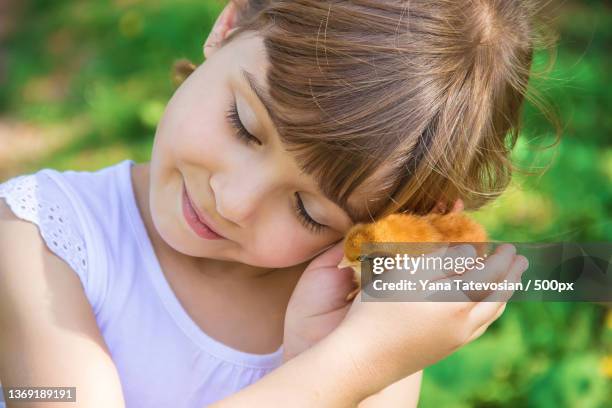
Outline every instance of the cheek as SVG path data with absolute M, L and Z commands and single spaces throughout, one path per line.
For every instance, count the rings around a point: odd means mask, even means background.
M 286 222 L 282 225 L 277 225 L 266 228 L 267 232 L 262 230 L 259 237 L 253 241 L 252 245 L 247 249 L 251 257 L 246 263 L 270 267 L 275 267 L 279 268 L 292 266 L 307 261 L 313 257 L 325 244 L 320 237 L 315 236 L 306 231 L 299 231 L 300 226 L 296 223 L 294 224 Z
M 199 113 L 193 110 L 190 115 L 181 122 L 176 124 L 172 133 L 172 139 L 169 146 L 174 152 L 176 157 L 184 161 L 195 163 L 201 163 L 206 160 L 217 157 L 226 149 L 227 137 L 226 139 L 227 130 L 222 121 L 223 113 L 212 110 L 204 110 Z
M 223 143 L 227 143 L 228 125 L 225 119 L 225 108 L 229 103 L 230 94 L 227 88 L 219 84 L 223 81 L 207 81 L 204 71 L 200 76 L 189 78 L 183 84 L 175 93 L 168 104 L 156 132 L 156 149 L 168 156 L 182 161 L 199 162 L 207 156 L 216 157 L 225 148 Z

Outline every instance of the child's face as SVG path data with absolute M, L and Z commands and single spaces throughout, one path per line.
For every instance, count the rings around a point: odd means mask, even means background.
M 241 35 L 215 53 L 194 71 L 175 93 L 169 102 L 156 132 L 151 163 L 150 207 L 154 224 L 164 240 L 177 251 L 192 256 L 234 261 L 255 266 L 279 268 L 295 265 L 307 261 L 330 245 L 341 239 L 353 223 L 345 212 L 321 193 L 313 179 L 301 173 L 292 156 L 282 148 L 279 138 L 265 109 L 240 72 L 244 69 L 251 73 L 264 89 L 268 90 L 265 75 L 268 62 L 261 36 Z M 184 184 L 195 206 L 209 218 L 224 239 L 212 240 L 201 238 L 188 225 L 182 212 L 182 193 Z M 240 120 L 248 132 L 260 141 L 262 145 L 244 142 L 238 135 L 225 115 L 235 99 Z M 317 233 L 304 226 L 295 210 L 297 191 L 309 216 L 324 227 Z

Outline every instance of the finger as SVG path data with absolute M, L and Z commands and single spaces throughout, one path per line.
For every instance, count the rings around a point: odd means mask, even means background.
M 489 256 L 484 263 L 484 269 L 472 268 L 463 274 L 462 279 L 467 282 L 482 286 L 488 283 L 501 282 L 511 273 L 513 262 L 515 258 L 516 248 L 512 245 L 508 244 L 504 244 L 497 247 L 492 255 Z M 479 290 L 465 291 L 473 301 L 480 301 L 489 295 L 493 290 Z
M 442 214 L 446 214 L 447 210 L 447 206 L 445 202 L 441 200 L 435 205 L 433 213 L 434 212 L 440 213 Z M 459 199 L 457 199 L 454 203 L 452 208 L 450 211 L 451 213 L 455 212 L 459 212 L 463 211 L 464 207 L 464 205 L 463 200 Z
M 461 302 L 470 303 L 469 307 L 471 308 L 475 302 L 466 294 L 460 290 L 453 290 L 455 287 L 453 281 L 456 278 L 446 278 L 448 279 L 437 280 L 431 283 L 431 285 L 421 292 L 415 291 L 417 298 L 425 301 L 436 302 Z M 444 286 L 436 286 L 439 285 L 445 285 L 453 289 L 449 290 L 436 288 L 440 287 L 444 288 Z
M 469 343 L 481 336 L 489 327 L 489 326 L 501 316 L 505 310 L 507 303 L 503 303 L 498 309 L 493 318 L 489 321 L 483 325 L 478 328 L 468 339 L 466 343 Z
M 439 244 L 444 246 L 437 250 L 425 255 L 425 258 L 431 258 L 430 262 L 425 261 L 423 264 L 426 266 L 423 271 L 418 272 L 420 279 L 440 280 L 441 279 L 454 278 L 466 272 L 466 270 L 460 270 L 459 268 L 451 269 L 444 268 L 447 265 L 461 265 L 457 260 L 461 258 L 468 259 L 474 259 L 477 255 L 474 245 L 467 243 L 460 245 L 449 245 Z M 443 268 L 430 267 L 443 265 Z
M 427 285 L 427 289 L 422 291 L 422 296 L 429 301 L 474 302 L 467 294 L 460 290 L 455 290 L 456 286 L 455 280 L 464 273 L 456 270 L 436 269 L 432 270 L 426 269 L 424 272 L 418 275 L 419 280 L 430 280 Z M 457 245 L 441 249 L 430 254 L 430 256 L 443 258 L 446 264 L 452 258 L 456 259 L 461 258 L 473 258 L 477 256 L 477 252 L 473 245 L 469 244 Z M 435 289 L 440 288 L 450 287 L 452 291 Z M 456 260 L 450 265 L 459 265 Z
M 459 199 L 457 199 L 454 204 L 453 209 L 452 208 L 451 212 L 460 212 L 464 210 L 464 205 L 463 200 Z
M 488 302 L 497 301 L 505 301 L 511 297 L 514 291 L 510 290 L 491 289 L 487 290 L 462 290 L 456 284 L 457 276 L 451 276 L 446 279 L 436 280 L 434 284 L 441 284 L 448 282 L 453 291 L 443 293 L 437 297 L 428 295 L 432 299 L 451 301 L 466 301 L 475 303 L 487 300 Z M 508 284 L 520 281 L 520 276 L 524 270 L 523 266 L 526 260 L 522 255 L 514 256 L 510 266 L 493 264 L 495 267 L 499 267 L 500 274 L 496 270 L 493 279 L 485 279 L 481 276 L 474 276 L 471 272 L 478 272 L 482 275 L 482 271 L 470 270 L 464 274 L 465 278 L 460 278 L 464 282 L 495 282 L 500 283 L 505 280 Z M 503 262 L 503 258 L 496 258 L 492 262 Z M 487 266 L 491 267 L 491 263 Z
M 498 317 L 499 317 L 505 308 L 506 302 L 488 302 L 483 301 L 479 302 L 476 302 L 469 315 L 470 324 L 473 329 L 473 333 L 470 339 L 475 339 L 485 331 L 489 324 L 493 322 Z
M 476 304 L 470 313 L 470 319 L 473 320 L 474 327 L 480 327 L 495 320 L 497 309 L 508 301 L 515 292 L 511 290 L 506 291 L 497 291 L 492 293 L 486 298 Z M 519 255 L 513 263 L 511 272 L 509 274 L 509 282 L 520 282 L 521 276 L 527 268 L 528 263 L 525 257 Z
M 472 283 L 478 286 L 486 286 L 487 283 L 501 282 L 508 274 L 514 258 L 515 250 L 514 246 L 505 244 L 497 247 L 493 254 L 488 257 L 484 263 L 484 268 L 473 268 L 465 273 L 462 278 L 466 282 Z M 491 290 L 482 289 L 482 290 L 465 291 L 473 301 L 479 301 L 491 294 Z
M 382 275 L 378 275 L 381 279 L 391 282 L 399 282 L 404 279 L 408 280 L 417 281 L 417 284 L 427 280 L 431 282 L 451 278 L 455 278 L 460 274 L 449 266 L 458 265 L 457 258 L 472 258 L 476 256 L 476 251 L 473 245 L 469 244 L 459 245 L 451 245 L 451 243 L 435 243 L 419 243 L 420 247 L 425 247 L 423 252 L 427 252 L 420 255 L 410 255 L 406 261 L 402 258 L 400 264 L 395 268 L 384 269 Z

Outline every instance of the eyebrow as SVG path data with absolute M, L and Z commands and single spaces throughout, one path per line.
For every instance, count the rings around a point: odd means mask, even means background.
M 244 69 L 241 69 L 241 74 L 244 79 L 248 85 L 250 90 L 255 94 L 265 109 L 267 114 L 272 121 L 277 130 L 279 122 L 271 107 L 273 105 L 272 100 L 254 75 Z
M 251 73 L 242 68 L 240 72 L 242 76 L 248 85 L 250 90 L 255 94 L 265 109 L 275 128 L 278 129 L 279 120 L 278 119 L 271 107 L 273 105 L 272 101 L 267 92 L 264 91 L 264 87 L 260 84 L 256 77 Z M 354 223 L 364 211 L 359 211 L 347 203 L 339 203 L 338 197 L 332 197 L 320 188 L 317 189 L 322 193 L 322 195 L 344 211 L 353 223 Z M 299 163 L 298 164 L 303 174 L 308 174 Z M 281 145 L 283 142 L 281 137 Z

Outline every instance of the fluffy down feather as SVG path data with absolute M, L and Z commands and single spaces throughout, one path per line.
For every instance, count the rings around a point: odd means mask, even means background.
M 344 240 L 344 256 L 337 268 L 351 267 L 354 271 L 354 278 L 357 288 L 347 296 L 347 300 L 351 299 L 360 291 L 361 277 L 361 265 L 359 260 L 361 244 L 365 243 L 406 242 L 486 242 L 488 238 L 485 229 L 477 222 L 465 214 L 459 212 L 444 214 L 430 214 L 422 216 L 407 213 L 397 214 L 391 214 L 373 223 L 357 223 L 346 234 Z M 477 252 L 482 256 L 486 247 L 477 247 Z M 419 254 L 423 251 L 415 246 L 414 251 Z

